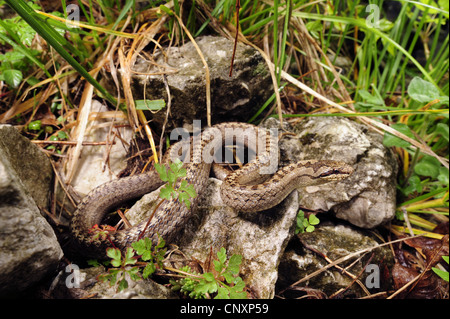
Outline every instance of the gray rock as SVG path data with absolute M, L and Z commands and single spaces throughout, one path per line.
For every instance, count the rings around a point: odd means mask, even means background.
M 53 173 L 51 164 L 46 155 L 36 146 L 29 142 L 29 140 L 23 136 L 13 127 L 9 125 L 0 125 L 0 148 L 10 163 L 11 167 L 15 172 L 23 184 L 25 190 L 33 199 L 38 207 L 47 207 L 52 183 Z
M 382 145 L 382 136 L 369 130 L 366 126 L 344 118 L 336 117 L 317 117 L 306 119 L 295 127 L 296 136 L 288 135 L 280 142 L 281 156 L 283 162 L 288 163 L 301 160 L 316 159 L 325 159 L 342 161 L 353 166 L 355 170 L 350 177 L 338 183 L 331 183 L 319 186 L 307 187 L 299 191 L 299 205 L 312 210 L 325 211 L 333 210 L 338 218 L 346 220 L 357 226 L 365 228 L 373 228 L 394 218 L 396 206 L 396 180 L 398 165 L 391 150 Z
M 277 289 L 282 290 L 298 281 L 328 265 L 328 262 L 316 252 L 323 254 L 333 261 L 366 248 L 378 247 L 357 260 L 358 256 L 338 265 L 343 268 L 353 264 L 347 271 L 356 277 L 361 274 L 358 278 L 359 283 L 354 283 L 354 278 L 333 267 L 327 269 L 306 281 L 299 284 L 298 287 L 308 287 L 316 289 L 330 296 L 340 289 L 350 288 L 345 293 L 361 298 L 365 294 L 361 286 L 373 293 L 379 288 L 383 289 L 390 286 L 391 282 L 386 282 L 383 273 L 384 268 L 393 266 L 394 259 L 388 247 L 379 247 L 374 235 L 354 229 L 348 225 L 319 225 L 312 233 L 305 233 L 298 235 L 303 245 L 290 245 L 282 259 L 279 268 L 279 280 L 277 284 Z M 293 292 L 286 291 L 286 296 Z M 314 253 L 311 249 L 316 250 Z
M 149 279 L 143 279 L 135 281 L 130 279 L 128 275 L 126 277 L 129 287 L 119 292 L 117 285 L 111 286 L 108 281 L 103 282 L 98 280 L 98 276 L 107 274 L 103 266 L 92 267 L 84 269 L 80 269 L 75 265 L 68 265 L 64 271 L 61 271 L 59 276 L 55 279 L 50 292 L 52 298 L 61 299 L 79 299 L 83 298 L 96 299 L 177 299 L 177 295 L 168 288 Z
M 52 178 L 52 170 L 47 158 L 38 148 L 23 137 L 11 126 L 0 126 L 0 261 L 0 296 L 9 296 L 17 294 L 25 290 L 43 278 L 49 273 L 55 270 L 57 265 L 63 254 L 52 228 L 41 214 L 37 204 L 47 206 L 49 190 L 49 184 Z
M 240 43 L 237 45 L 233 76 L 229 78 L 229 72 L 234 42 L 222 37 L 205 36 L 196 38 L 196 42 L 200 48 L 210 69 L 212 123 L 228 121 L 244 121 L 250 118 L 264 103 L 273 92 L 271 78 L 266 64 L 260 53 L 251 47 Z M 199 55 L 191 42 L 187 43 L 179 47 L 164 48 L 164 54 L 158 49 L 153 57 L 154 61 L 150 62 L 141 58 L 137 59 L 133 70 L 141 74 L 132 74 L 132 84 L 133 96 L 137 99 L 167 99 L 167 93 L 161 72 L 167 72 L 167 83 L 170 89 L 171 99 L 171 115 L 167 127 L 185 127 L 191 125 L 193 120 L 201 120 L 206 124 L 206 93 L 205 70 Z M 164 109 L 152 115 L 153 123 L 160 127 L 166 116 L 166 110 Z

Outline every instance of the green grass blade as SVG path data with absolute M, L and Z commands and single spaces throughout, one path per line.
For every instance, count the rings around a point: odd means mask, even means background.
M 123 7 L 121 11 L 112 28 L 113 29 L 115 29 L 120 21 L 125 17 L 128 12 L 134 5 L 134 0 L 127 0 L 124 7 Z
M 88 72 L 88 71 L 75 60 L 64 47 L 72 47 L 68 41 L 58 33 L 35 13 L 23 0 L 5 0 L 8 5 L 14 10 L 43 38 L 82 76 L 113 104 L 117 103 L 116 99 L 105 90 Z
M 51 75 L 45 67 L 46 66 L 29 52 L 29 51 L 22 43 L 13 41 L 9 38 L 0 33 L 0 39 L 5 42 L 12 46 L 14 50 L 23 54 L 35 64 L 45 72 L 48 77 L 51 77 Z M 14 37 L 13 32 L 9 30 L 8 26 L 1 20 L 0 21 L 0 25 L 13 37 Z
M 358 19 L 346 17 L 332 16 L 323 15 L 319 14 L 298 12 L 293 12 L 293 16 L 297 16 L 306 19 L 314 19 L 326 21 L 330 22 L 334 22 L 346 24 L 352 24 L 361 28 L 362 29 L 372 32 L 376 35 L 380 37 L 391 44 L 409 59 L 417 68 L 424 76 L 426 79 L 437 87 L 439 87 L 434 80 L 430 75 L 413 56 L 398 43 L 392 39 L 384 33 L 377 29 L 367 25 L 365 19 Z M 444 93 L 440 88 L 442 96 Z

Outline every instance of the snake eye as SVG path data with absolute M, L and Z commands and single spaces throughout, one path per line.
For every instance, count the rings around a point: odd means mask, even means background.
M 322 173 L 318 176 L 321 177 L 325 177 L 329 176 L 333 174 L 333 171 L 329 171 Z
M 328 170 L 320 174 L 319 177 L 326 177 L 334 175 L 338 175 L 341 174 L 341 171 L 337 169 L 330 169 L 332 170 Z

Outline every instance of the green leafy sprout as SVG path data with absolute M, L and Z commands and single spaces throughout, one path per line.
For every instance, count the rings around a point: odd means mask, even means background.
M 159 175 L 161 180 L 168 183 L 161 189 L 159 196 L 163 199 L 178 198 L 179 201 L 185 204 L 188 209 L 190 209 L 190 199 L 197 196 L 196 192 L 192 184 L 188 184 L 188 181 L 185 179 L 181 180 L 181 183 L 176 187 L 178 179 L 186 176 L 186 169 L 182 167 L 184 162 L 176 158 L 173 162 L 169 163 L 169 168 L 167 168 L 163 165 L 159 163 L 155 164 L 155 168 Z
M 159 236 L 159 243 L 154 247 L 152 247 L 152 241 L 147 238 L 142 239 L 134 243 L 123 253 L 117 248 L 108 247 L 107 252 L 107 256 L 111 259 L 110 264 L 112 267 L 108 269 L 108 273 L 98 277 L 99 280 L 103 282 L 109 282 L 111 287 L 117 284 L 117 290 L 121 291 L 129 287 L 127 277 L 134 281 L 136 281 L 149 278 L 157 269 L 163 267 L 162 262 L 167 249 L 165 247 L 165 241 Z
M 238 276 L 240 265 L 242 261 L 242 256 L 238 255 L 232 255 L 227 263 L 227 258 L 226 249 L 222 247 L 217 254 L 218 259 L 213 261 L 214 267 L 214 272 L 209 272 L 202 274 L 193 272 L 188 265 L 180 269 L 186 276 L 177 280 L 172 280 L 169 282 L 173 285 L 172 289 L 175 291 L 180 291 L 191 298 L 198 299 L 210 298 L 211 294 L 216 294 L 215 299 L 245 299 L 247 295 L 243 290 L 246 287 L 244 281 Z
M 304 213 L 301 209 L 297 214 L 296 223 L 296 227 L 295 234 L 304 233 L 305 231 L 308 232 L 312 232 L 315 230 L 315 226 L 319 224 L 320 220 L 313 214 L 312 214 L 308 216 L 310 217 L 306 218 Z

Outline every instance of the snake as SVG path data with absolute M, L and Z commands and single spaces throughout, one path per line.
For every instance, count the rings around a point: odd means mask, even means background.
M 139 198 L 165 184 L 154 170 L 110 181 L 95 188 L 86 195 L 77 206 L 70 223 L 70 231 L 75 240 L 78 252 L 87 257 L 104 258 L 108 247 L 118 248 L 123 251 L 139 238 L 149 238 L 155 245 L 162 237 L 167 244 L 175 240 L 195 210 L 200 196 L 206 188 L 212 166 L 216 175 L 223 175 L 220 194 L 224 204 L 242 212 L 255 212 L 267 210 L 279 204 L 294 190 L 308 186 L 318 185 L 347 178 L 354 171 L 351 166 L 343 162 L 328 160 L 304 160 L 290 164 L 278 169 L 278 136 L 263 128 L 251 124 L 235 122 L 226 122 L 207 127 L 197 138 L 190 138 L 189 143 L 185 141 L 176 143 L 168 149 L 162 162 L 167 165 L 176 157 L 180 158 L 180 151 L 184 145 L 189 144 L 185 151 L 183 167 L 187 170 L 185 176 L 178 179 L 175 188 L 179 187 L 184 180 L 194 187 L 197 196 L 191 199 L 190 208 L 178 198 L 163 200 L 154 212 L 150 221 L 145 221 L 126 229 L 106 231 L 102 233 L 96 231 L 107 213 L 113 209 L 130 200 Z M 213 152 L 219 152 L 225 142 L 240 143 L 248 149 L 253 149 L 256 156 L 241 168 L 227 175 L 214 164 Z

